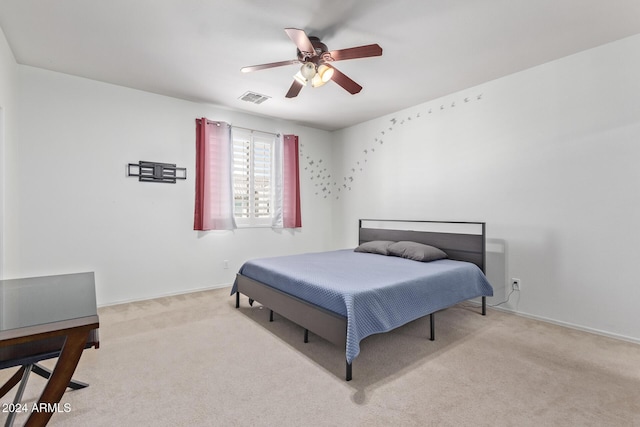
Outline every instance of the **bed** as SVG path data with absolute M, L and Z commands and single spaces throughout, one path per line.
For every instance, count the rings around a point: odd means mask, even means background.
M 479 222 L 408 221 L 400 220 L 377 220 L 361 219 L 359 223 L 358 252 L 353 249 L 254 259 L 244 263 L 237 275 L 230 294 L 236 296 L 236 309 L 240 304 L 240 294 L 247 296 L 251 305 L 255 300 L 270 309 L 270 321 L 276 312 L 304 328 L 304 342 L 308 341 L 309 331 L 345 349 L 347 382 L 352 379 L 352 363 L 360 351 L 360 341 L 370 335 L 389 331 L 421 317 L 430 316 L 430 340 L 435 339 L 434 314 L 438 311 L 467 300 L 481 298 L 481 313 L 486 315 L 486 296 L 493 296 L 493 290 L 485 276 L 485 223 Z M 404 256 L 407 252 L 389 254 L 386 250 L 407 242 L 411 246 L 429 245 L 443 251 L 444 258 L 422 262 L 414 260 L 414 253 Z

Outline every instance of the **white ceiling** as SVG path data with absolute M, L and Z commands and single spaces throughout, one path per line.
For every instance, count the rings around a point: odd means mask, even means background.
M 0 0 L 0 24 L 18 63 L 184 99 L 209 103 L 254 114 L 285 119 L 326 130 L 339 129 L 443 96 L 543 63 L 632 35 L 640 33 L 640 0 L 340 0 L 306 2 L 295 0 Z M 364 87 L 358 95 L 351 95 L 332 82 L 320 88 L 305 87 L 296 99 L 284 98 L 298 67 L 292 65 L 244 74 L 239 71 L 242 66 L 296 59 L 296 48 L 283 30 L 287 27 L 299 28 L 319 37 L 332 50 L 377 43 L 384 49 L 381 57 L 336 62 L 335 66 Z M 237 99 L 248 90 L 272 97 L 258 106 Z

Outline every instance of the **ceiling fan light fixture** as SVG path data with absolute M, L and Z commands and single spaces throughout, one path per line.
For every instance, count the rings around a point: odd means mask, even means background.
M 301 71 L 299 71 L 293 76 L 295 81 L 296 81 L 302 85 L 306 85 L 308 80 L 302 75 Z
M 312 80 L 312 87 L 318 87 L 322 86 L 326 83 L 333 77 L 334 69 L 322 63 L 317 69 L 317 73 Z
M 311 62 L 305 62 L 301 67 L 300 71 L 302 75 L 307 81 L 313 79 L 313 78 L 316 74 L 316 65 Z
M 323 84 L 329 81 L 332 77 L 334 73 L 334 69 L 324 64 L 323 64 L 318 67 L 317 73 L 320 77 L 320 78 L 323 83 Z
M 299 64 L 300 68 L 294 76 L 294 80 L 285 97 L 292 98 L 297 97 L 301 89 L 309 84 L 314 87 L 322 86 L 331 80 L 354 96 L 362 90 L 362 86 L 329 64 L 337 61 L 382 56 L 382 48 L 377 44 L 366 45 L 343 49 L 329 51 L 326 46 L 318 37 L 308 36 L 303 29 L 291 28 L 285 28 L 286 34 L 297 47 L 295 59 L 243 67 L 241 72 L 249 72 L 289 65 Z
M 321 80 L 320 74 L 316 74 L 311 81 L 311 86 L 315 88 L 318 87 L 319 87 L 325 84 L 325 82 Z

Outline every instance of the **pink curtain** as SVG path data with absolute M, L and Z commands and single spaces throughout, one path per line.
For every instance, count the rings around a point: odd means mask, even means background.
M 204 118 L 196 120 L 196 188 L 194 218 L 194 230 L 223 230 L 236 228 L 233 216 L 232 168 L 231 126 L 223 122 L 213 122 Z
M 302 227 L 301 220 L 300 193 L 298 136 L 294 135 L 284 135 L 283 142 L 283 228 L 298 228 Z

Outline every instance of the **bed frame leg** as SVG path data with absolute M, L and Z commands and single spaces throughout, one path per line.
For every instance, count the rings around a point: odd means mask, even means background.
M 352 379 L 352 364 L 348 362 L 346 364 L 346 381 L 351 381 Z
M 240 304 L 240 292 L 236 292 L 236 306 L 234 307 L 239 308 Z
M 433 341 L 435 340 L 435 336 L 434 313 L 431 313 L 430 316 L 430 340 Z
M 483 316 L 486 315 L 486 296 L 482 296 L 482 314 Z
M 273 322 L 273 310 L 270 310 L 270 314 L 269 321 L 272 322 Z
M 309 332 L 308 329 L 305 329 L 304 336 L 304 343 L 308 343 L 308 336 Z

